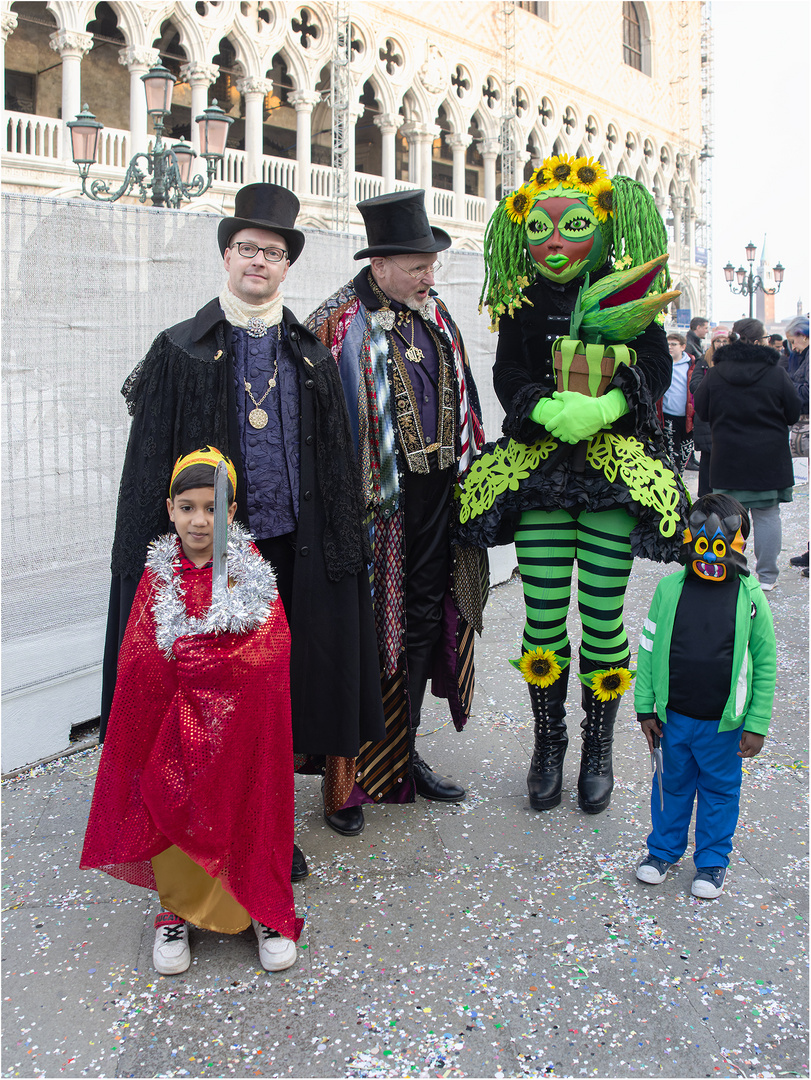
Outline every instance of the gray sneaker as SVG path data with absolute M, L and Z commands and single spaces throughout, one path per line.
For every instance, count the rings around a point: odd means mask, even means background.
M 665 879 L 669 870 L 673 864 L 658 858 L 650 854 L 638 864 L 636 872 L 637 879 L 643 882 L 651 884 L 661 884 Z
M 693 896 L 706 899 L 713 899 L 718 897 L 723 890 L 726 872 L 726 867 L 707 867 L 698 869 L 693 879 L 691 891 Z

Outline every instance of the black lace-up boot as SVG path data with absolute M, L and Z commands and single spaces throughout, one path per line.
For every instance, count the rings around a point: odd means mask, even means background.
M 561 802 L 562 771 L 568 740 L 565 718 L 565 702 L 567 693 L 569 669 L 567 665 L 555 682 L 545 688 L 529 683 L 529 691 L 535 723 L 535 744 L 527 778 L 530 805 L 534 810 L 546 810 L 557 806 Z
M 605 701 L 600 701 L 591 687 L 582 685 L 582 705 L 586 715 L 581 724 L 582 736 L 581 766 L 578 781 L 578 804 L 585 813 L 594 814 L 600 813 L 608 807 L 614 784 L 612 753 L 614 725 L 621 701 L 621 696 Z M 606 666 L 600 665 L 581 657 L 581 673 L 589 674 L 604 670 Z M 626 667 L 629 658 L 610 667 Z

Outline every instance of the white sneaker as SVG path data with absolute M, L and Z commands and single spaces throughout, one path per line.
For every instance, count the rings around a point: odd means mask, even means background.
M 726 873 L 726 867 L 710 867 L 698 869 L 693 880 L 691 890 L 693 896 L 705 899 L 713 899 L 718 897 L 723 891 Z
M 260 961 L 264 969 L 268 971 L 279 971 L 287 969 L 295 963 L 296 957 L 296 947 L 295 942 L 282 936 L 278 932 L 252 918 L 253 928 L 258 940 Z
M 766 593 L 775 590 L 777 586 L 777 582 L 767 583 L 759 582 L 761 590 Z
M 169 911 L 163 911 L 155 919 L 156 934 L 153 949 L 153 964 L 157 972 L 162 975 L 170 975 L 182 973 L 189 968 L 191 959 L 188 928 L 187 923 Z

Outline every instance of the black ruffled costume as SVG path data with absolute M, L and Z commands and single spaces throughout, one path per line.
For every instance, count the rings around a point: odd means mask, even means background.
M 682 538 L 681 527 L 664 536 L 659 527 L 661 519 L 654 507 L 640 505 L 619 474 L 612 480 L 588 462 L 581 473 L 575 468 L 575 446 L 554 440 L 555 448 L 526 476 L 497 496 L 489 509 L 459 523 L 459 543 L 484 547 L 511 543 L 521 514 L 528 509 L 565 509 L 573 513 L 602 511 L 622 507 L 639 520 L 630 536 L 633 555 L 663 562 L 677 561 Z M 568 333 L 570 318 L 582 280 L 560 286 L 539 278 L 524 291 L 532 306 L 526 305 L 500 318 L 497 356 L 493 371 L 495 391 L 506 413 L 503 425 L 504 438 L 483 448 L 482 461 L 498 447 L 505 448 L 511 439 L 529 446 L 552 437 L 529 417 L 540 398 L 551 397 L 556 388 L 551 344 Z M 685 517 L 687 498 L 677 473 L 669 459 L 654 405 L 670 384 L 671 362 L 663 330 L 654 322 L 628 346 L 637 353 L 635 366 L 620 365 L 606 390 L 620 388 L 630 410 L 610 427 L 613 434 L 635 437 L 643 445 L 645 457 L 660 464 L 656 468 L 670 485 L 675 502 L 671 516 Z M 465 484 L 476 480 L 472 470 Z

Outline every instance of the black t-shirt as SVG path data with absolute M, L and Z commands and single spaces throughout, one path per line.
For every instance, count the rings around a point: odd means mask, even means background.
M 704 582 L 688 573 L 685 580 L 675 616 L 671 640 L 668 708 L 696 719 L 719 721 L 729 697 L 732 674 L 736 606 L 740 582 L 737 577 L 723 582 Z

